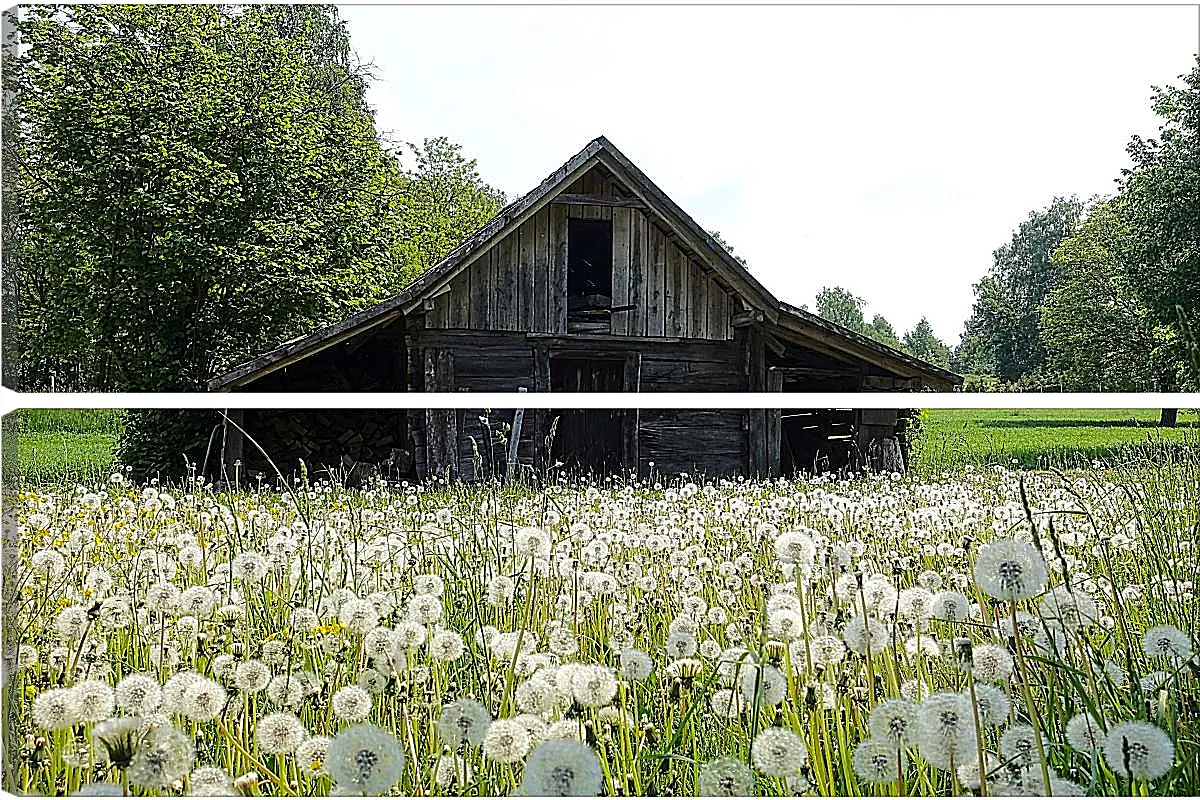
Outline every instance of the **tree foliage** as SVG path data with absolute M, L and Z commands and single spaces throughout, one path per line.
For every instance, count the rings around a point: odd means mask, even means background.
M 816 296 L 816 313 L 824 319 L 856 332 L 863 332 L 866 327 L 863 308 L 865 303 L 864 299 L 857 296 L 842 287 L 824 287 Z
M 15 214 L 13 267 L 19 272 L 19 332 L 26 389 L 47 388 L 53 374 L 60 390 L 195 390 L 218 370 L 325 322 L 336 320 L 394 291 L 496 208 L 498 199 L 445 139 L 417 148 L 418 168 L 406 173 L 379 141 L 365 95 L 369 73 L 352 55 L 345 27 L 333 6 L 112 6 L 22 6 L 16 25 L 22 50 L 6 59 L 5 88 L 16 99 L 5 126 L 6 210 Z
M 945 368 L 950 368 L 950 351 L 948 346 L 935 335 L 932 326 L 924 315 L 918 322 L 913 329 L 905 333 L 902 342 L 902 348 L 913 355 L 935 365 Z
M 1076 391 L 1144 391 L 1163 388 L 1161 378 L 1172 371 L 1164 365 L 1163 345 L 1170 339 L 1161 325 L 1157 325 L 1129 281 L 1122 259 L 1132 230 L 1117 211 L 1115 200 L 1096 204 L 1075 232 L 1062 243 L 1053 259 L 1063 269 L 1058 284 L 1051 290 L 1041 311 L 1040 334 L 1047 351 L 1047 370 L 1064 390 Z
M 708 233 L 712 238 L 726 250 L 726 252 L 736 260 L 743 266 L 747 266 L 747 260 L 736 253 L 733 246 L 725 240 L 717 230 L 709 230 Z
M 404 149 L 415 158 L 416 168 L 405 172 L 402 179 L 401 240 L 399 246 L 403 267 L 400 281 L 406 284 L 437 263 L 500 210 L 505 202 L 505 195 L 484 183 L 479 174 L 476 160 L 463 156 L 460 146 L 443 137 L 427 139 L 421 144 L 407 143 Z
M 964 342 L 970 341 L 971 353 L 959 357 L 1005 380 L 1013 380 L 1040 369 L 1045 363 L 1045 348 L 1039 336 L 1040 308 L 1061 274 L 1062 266 L 1051 258 L 1059 246 L 1072 232 L 1082 213 L 1083 205 L 1077 198 L 1057 198 L 1044 210 L 1032 212 L 1013 234 L 1010 242 L 994 251 L 992 269 L 975 287 L 975 301 L 971 316 L 965 325 Z
M 1158 323 L 1166 327 L 1176 344 L 1175 355 L 1178 362 L 1178 382 L 1194 386 L 1200 378 L 1193 369 L 1186 349 L 1197 345 L 1188 338 L 1200 312 L 1200 56 L 1190 73 L 1182 76 L 1182 87 L 1156 87 L 1152 105 L 1162 120 L 1158 138 L 1133 137 L 1128 149 L 1135 165 L 1122 174 L 1119 210 L 1128 232 L 1123 242 L 1123 264 L 1130 286 Z

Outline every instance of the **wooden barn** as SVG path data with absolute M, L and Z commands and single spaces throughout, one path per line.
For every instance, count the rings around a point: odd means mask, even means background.
M 960 377 L 780 301 L 603 136 L 590 143 L 529 193 L 512 203 L 439 263 L 397 295 L 346 319 L 290 341 L 213 379 L 209 388 L 220 391 L 608 392 L 735 391 L 766 392 L 952 390 Z M 764 475 L 862 462 L 875 440 L 886 441 L 902 433 L 903 415 L 896 412 L 793 411 L 779 410 L 532 410 L 524 416 L 515 457 L 534 469 L 554 460 L 597 470 L 677 471 Z M 270 452 L 326 463 L 387 462 L 416 478 L 443 474 L 469 479 L 502 471 L 508 459 L 502 427 L 513 423 L 512 412 L 488 416 L 482 411 L 311 412 L 308 417 L 244 411 L 241 424 Z M 226 454 L 253 460 L 233 433 Z M 544 442 L 557 419 L 549 450 Z

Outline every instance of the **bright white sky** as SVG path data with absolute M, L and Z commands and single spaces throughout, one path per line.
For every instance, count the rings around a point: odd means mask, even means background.
M 1021 220 L 1059 195 L 1109 194 L 1128 158 L 1124 150 L 1132 134 L 1155 135 L 1159 120 L 1150 109 L 1151 85 L 1175 84 L 1192 66 L 1200 37 L 1198 7 L 443 7 L 341 6 L 358 57 L 375 64 L 377 80 L 369 94 L 379 129 L 410 142 L 441 135 L 461 144 L 487 181 L 513 198 L 528 191 L 597 135 L 604 134 L 703 227 L 721 231 L 759 280 L 784 301 L 812 306 L 822 286 L 840 285 L 867 299 L 867 318 L 882 312 L 901 333 L 927 314 L 939 336 L 953 346 L 972 307 L 972 289 Z

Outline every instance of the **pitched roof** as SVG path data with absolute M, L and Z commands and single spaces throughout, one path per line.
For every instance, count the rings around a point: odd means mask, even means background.
M 490 247 L 551 201 L 558 192 L 599 162 L 616 175 L 668 229 L 693 246 L 696 254 L 737 291 L 747 305 L 762 313 L 764 321 L 793 327 L 798 314 L 804 326 L 847 338 L 846 354 L 861 357 L 863 350 L 886 362 L 900 362 L 922 374 L 936 375 L 938 382 L 962 383 L 960 377 L 777 300 L 747 269 L 659 188 L 603 135 L 591 142 L 541 182 L 536 188 L 508 205 L 449 254 L 397 294 L 339 321 L 288 341 L 208 381 L 210 390 L 230 390 L 371 329 L 406 315 L 439 290 L 472 261 L 472 257 Z

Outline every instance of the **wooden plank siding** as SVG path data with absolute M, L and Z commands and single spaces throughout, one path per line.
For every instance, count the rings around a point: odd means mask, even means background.
M 617 335 L 719 340 L 733 340 L 730 316 L 735 308 L 731 289 L 664 230 L 647 210 L 633 206 L 551 202 L 467 265 L 431 303 L 424 322 L 431 329 L 497 330 L 536 333 L 565 333 L 567 329 L 566 295 L 569 218 L 611 221 L 613 233 L 613 307 L 632 307 L 611 316 L 610 332 Z M 619 197 L 614 178 L 595 168 L 572 183 L 566 191 L 580 197 Z

